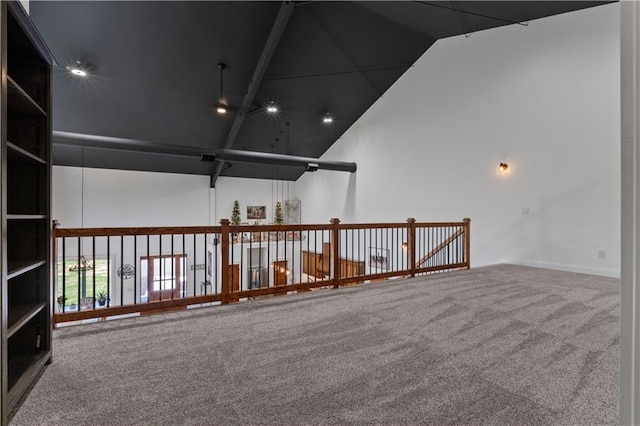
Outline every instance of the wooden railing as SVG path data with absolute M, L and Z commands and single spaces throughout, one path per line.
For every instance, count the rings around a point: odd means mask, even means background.
M 242 299 L 343 286 L 466 268 L 470 267 L 470 219 L 459 222 L 421 223 L 411 219 L 400 223 L 342 224 L 337 218 L 325 225 L 269 225 L 233 226 L 224 218 L 220 226 L 145 228 L 60 228 L 54 221 L 53 236 L 54 292 L 57 302 L 53 323 L 166 311 L 213 304 L 229 304 Z

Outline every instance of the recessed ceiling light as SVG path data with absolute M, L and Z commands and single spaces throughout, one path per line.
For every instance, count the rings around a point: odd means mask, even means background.
M 323 123 L 331 123 L 333 122 L 333 118 L 329 115 L 327 115 L 323 117 Z
M 71 68 L 70 71 L 75 75 L 81 76 L 85 76 L 87 75 L 86 71 L 76 68 Z
M 67 68 L 73 75 L 84 77 L 88 75 L 87 71 L 87 67 L 79 60 L 77 60 L 76 62 L 75 60 L 75 65 L 67 67 Z
M 278 109 L 276 105 L 272 103 L 270 103 L 267 107 L 267 112 L 271 113 L 275 113 L 278 112 Z

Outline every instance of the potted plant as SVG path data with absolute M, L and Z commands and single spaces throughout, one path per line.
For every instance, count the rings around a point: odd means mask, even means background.
M 59 311 L 63 311 L 64 305 L 67 299 L 67 298 L 61 295 L 57 297 L 57 302 Z
M 98 306 L 103 307 L 104 307 L 109 299 L 110 299 L 105 291 L 100 291 L 96 296 L 96 300 L 98 304 Z
M 282 205 L 280 201 L 278 201 L 275 206 L 274 219 L 274 223 L 279 225 L 284 223 L 283 213 L 282 209 Z
M 235 200 L 233 204 L 231 219 L 231 225 L 236 226 L 240 225 L 241 221 L 240 210 L 239 201 Z M 235 243 L 238 242 L 238 233 L 232 233 L 233 242 Z

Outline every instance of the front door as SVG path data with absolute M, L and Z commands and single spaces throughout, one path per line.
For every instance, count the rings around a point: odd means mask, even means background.
M 155 301 L 176 299 L 180 297 L 180 290 L 185 284 L 185 280 L 184 271 L 186 263 L 186 256 L 182 255 L 177 255 L 173 256 L 157 256 L 143 257 L 141 260 L 141 265 L 143 272 L 146 268 L 147 275 L 148 291 L 148 301 Z

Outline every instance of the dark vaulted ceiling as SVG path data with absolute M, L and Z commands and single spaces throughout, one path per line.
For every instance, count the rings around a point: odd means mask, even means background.
M 214 175 L 217 163 L 201 161 L 200 154 L 222 148 L 279 153 L 318 158 L 438 39 L 505 25 L 522 25 L 534 19 L 608 3 L 599 1 L 311 2 L 215 2 L 31 1 L 31 16 L 61 66 L 54 70 L 53 91 L 54 164 L 62 165 Z M 272 165 L 220 164 L 221 175 L 296 180 L 305 169 L 279 167 L 275 174 Z M 213 108 L 220 98 L 220 62 L 224 63 L 223 99 L 232 109 L 225 115 L 217 115 Z M 88 78 L 72 76 L 66 68 L 79 60 L 90 67 Z M 264 106 L 272 100 L 281 108 L 276 115 L 265 112 Z M 327 112 L 335 118 L 331 125 L 321 122 Z

